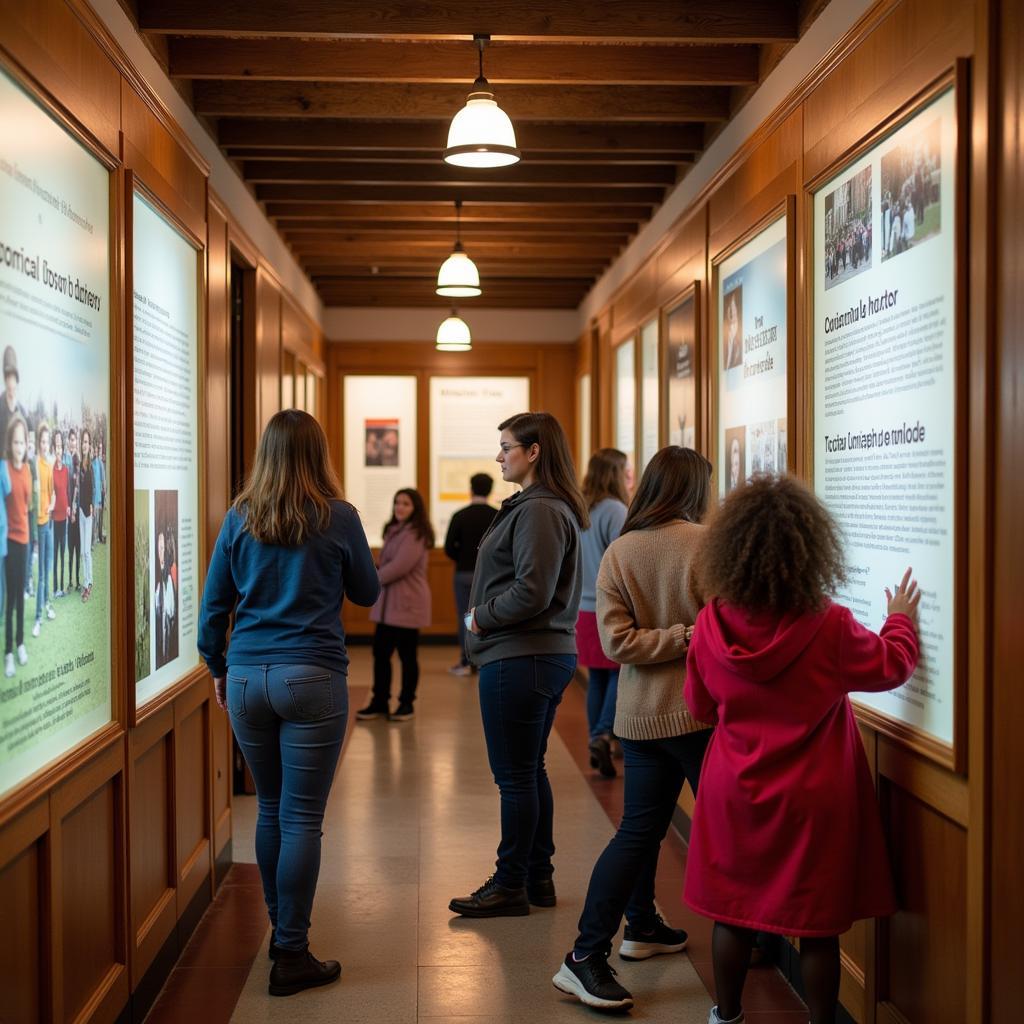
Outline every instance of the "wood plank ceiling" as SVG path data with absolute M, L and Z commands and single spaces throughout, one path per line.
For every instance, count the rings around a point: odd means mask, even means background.
M 458 301 L 461 306 L 574 308 L 728 119 L 824 7 L 827 0 L 408 0 L 122 0 L 149 44 L 242 174 L 317 287 L 325 305 L 446 306 L 434 292 L 437 269 L 454 246 L 456 198 L 462 200 L 462 242 L 481 273 L 482 296 Z M 487 170 L 453 168 L 441 160 L 450 119 L 463 106 L 478 69 L 474 34 L 490 34 L 483 65 L 498 103 L 512 118 L 523 157 L 516 166 Z

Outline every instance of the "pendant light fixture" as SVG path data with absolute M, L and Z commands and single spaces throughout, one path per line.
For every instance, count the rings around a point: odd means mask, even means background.
M 458 315 L 454 306 L 450 316 L 439 325 L 436 336 L 436 350 L 448 352 L 464 352 L 472 349 L 470 328 Z
M 468 97 L 466 105 L 454 116 L 449 129 L 447 145 L 443 155 L 445 162 L 461 167 L 488 168 L 511 165 L 520 161 L 521 153 L 517 147 L 514 129 L 508 116 L 495 102 L 493 91 L 483 73 L 483 51 L 490 35 L 475 35 L 474 39 L 479 51 L 479 74 Z
M 438 272 L 436 294 L 447 297 L 472 297 L 479 296 L 481 292 L 478 270 L 473 262 L 465 252 L 461 243 L 460 226 L 461 199 L 455 201 L 456 217 L 456 242 L 452 253 L 442 264 Z

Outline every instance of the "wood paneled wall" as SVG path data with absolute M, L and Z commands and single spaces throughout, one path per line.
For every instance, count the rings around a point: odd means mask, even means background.
M 571 385 L 577 370 L 577 347 L 570 344 L 477 344 L 469 354 L 437 352 L 432 343 L 395 342 L 382 344 L 338 343 L 327 344 L 328 418 L 327 428 L 333 458 L 340 477 L 344 481 L 343 380 L 346 374 L 390 374 L 399 372 L 418 377 L 417 432 L 417 487 L 428 501 L 430 482 L 428 380 L 433 375 L 524 376 L 529 377 L 532 409 L 550 412 L 558 418 L 571 440 L 576 430 L 576 394 Z M 429 554 L 428 575 L 432 595 L 433 623 L 422 634 L 454 636 L 458 626 L 453 591 L 453 566 L 443 553 L 443 537 L 438 538 L 437 547 Z M 368 610 L 346 603 L 342 613 L 347 636 L 366 636 L 374 632 Z
M 112 507 L 110 551 L 117 554 L 112 574 L 114 720 L 95 736 L 0 801 L 0 902 L 5 908 L 0 964 L 4 1020 L 98 1022 L 141 1019 L 231 858 L 231 741 L 227 718 L 214 704 L 211 681 L 203 667 L 188 674 L 147 706 L 135 710 L 131 666 L 135 642 L 125 624 L 130 601 L 128 500 Z M 23 5 L 0 0 L 0 63 L 80 130 L 112 168 L 114 275 L 112 296 L 111 413 L 113 437 L 131 437 L 130 295 L 125 276 L 131 253 L 127 212 L 133 182 L 144 188 L 204 251 L 205 309 L 199 364 L 204 405 L 200 435 L 203 550 L 208 557 L 231 496 L 231 278 L 233 257 L 254 276 L 252 312 L 246 334 L 254 374 L 244 390 L 250 448 L 263 424 L 279 407 L 281 354 L 288 345 L 322 368 L 323 337 L 287 293 L 207 185 L 208 167 L 89 9 L 78 0 L 45 0 Z M 131 495 L 130 446 L 110 451 L 111 489 Z
M 859 1024 L 978 1024 L 1016 1014 L 1021 990 L 1011 950 L 1015 926 L 1024 912 L 1019 875 L 1024 851 L 1024 757 L 1018 735 L 1023 706 L 1019 681 L 1024 649 L 1018 624 L 1024 617 L 1019 581 L 1024 561 L 1018 521 L 1024 502 L 1024 407 L 1019 401 L 1024 374 L 1020 240 L 1024 176 L 1021 159 L 1022 25 L 1020 5 L 996 0 L 882 0 L 782 104 L 707 187 L 598 316 L 581 344 L 577 373 L 594 372 L 595 445 L 613 443 L 611 353 L 692 281 L 698 281 L 703 301 L 698 355 L 700 422 L 698 444 L 713 458 L 716 391 L 713 372 L 711 270 L 717 256 L 783 203 L 792 211 L 795 295 L 791 296 L 794 353 L 790 369 L 795 425 L 790 444 L 790 469 L 809 479 L 811 471 L 811 333 L 807 318 L 810 256 L 809 185 L 937 80 L 965 62 L 970 129 L 961 141 L 973 173 L 959 178 L 960 204 L 970 212 L 968 236 L 957 252 L 970 297 L 965 325 L 971 413 L 966 431 L 967 568 L 970 614 L 959 626 L 966 649 L 968 705 L 963 711 L 964 771 L 951 770 L 862 722 L 861 730 L 888 834 L 901 909 L 888 921 L 862 922 L 842 938 L 842 1000 Z

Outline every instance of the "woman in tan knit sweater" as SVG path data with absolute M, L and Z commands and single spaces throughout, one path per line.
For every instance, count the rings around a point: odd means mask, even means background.
M 621 664 L 614 729 L 623 744 L 625 764 L 624 809 L 621 826 L 594 866 L 576 942 L 553 980 L 556 987 L 597 1009 L 626 1009 L 634 1004 L 630 993 L 616 981 L 607 960 L 624 912 L 628 922 L 619 955 L 629 961 L 683 950 L 687 943 L 687 932 L 670 927 L 658 916 L 653 899 L 658 853 L 685 780 L 697 791 L 701 764 L 712 730 L 692 717 L 682 697 L 688 639 L 702 600 L 694 565 L 704 529 L 701 525 L 710 497 L 711 463 L 693 450 L 670 445 L 657 453 L 646 468 L 618 539 L 608 547 L 597 578 L 597 618 L 604 653 Z

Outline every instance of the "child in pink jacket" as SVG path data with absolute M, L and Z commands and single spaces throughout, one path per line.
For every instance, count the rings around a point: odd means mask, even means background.
M 828 599 L 845 576 L 838 532 L 828 512 L 804 485 L 792 478 L 761 478 L 730 494 L 710 526 L 703 551 L 701 580 L 712 601 L 698 614 L 688 654 L 685 700 L 695 718 L 717 724 L 705 757 L 695 809 L 685 883 L 685 900 L 694 910 L 714 920 L 713 957 L 718 1002 L 708 1024 L 736 1024 L 743 1020 L 741 997 L 755 931 L 800 937 L 801 963 L 812 1024 L 835 1024 L 840 976 L 838 938 L 856 919 L 889 915 L 895 908 L 890 869 L 874 788 L 848 695 L 852 691 L 888 691 L 907 681 L 917 665 L 919 650 L 916 621 L 920 593 L 909 568 L 893 594 L 886 588 L 887 617 L 878 635 L 862 626 L 848 609 Z

